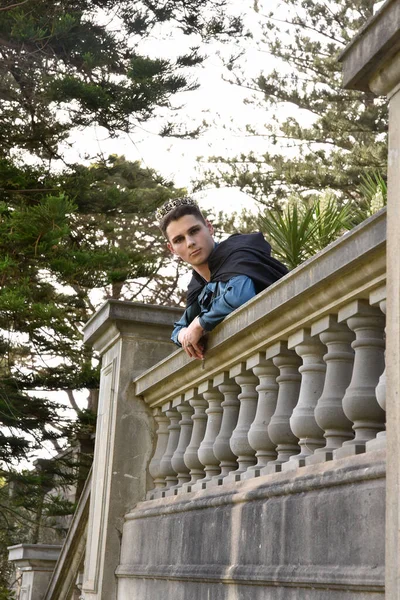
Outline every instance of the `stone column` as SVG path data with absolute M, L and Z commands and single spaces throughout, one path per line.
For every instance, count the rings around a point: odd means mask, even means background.
M 372 306 L 378 305 L 385 316 L 386 314 L 386 286 L 384 285 L 370 293 L 370 302 Z M 382 374 L 375 390 L 377 400 L 382 409 L 386 412 L 386 367 Z M 386 448 L 386 430 L 385 430 L 378 433 L 375 439 L 370 440 L 366 444 L 367 451 L 383 449 Z
M 152 413 L 157 424 L 157 429 L 156 433 L 157 437 L 157 443 L 155 452 L 149 466 L 149 472 L 153 479 L 154 486 L 154 490 L 149 491 L 147 495 L 148 499 L 152 499 L 156 497 L 157 491 L 161 488 L 165 488 L 165 476 L 162 475 L 160 466 L 161 460 L 166 451 L 169 437 L 168 427 L 169 423 L 168 417 L 162 412 L 160 408 L 156 408 Z
M 156 441 L 154 420 L 150 410 L 141 397 L 135 397 L 133 379 L 171 353 L 175 349 L 169 338 L 173 322 L 179 317 L 182 311 L 169 308 L 111 300 L 102 306 L 85 327 L 83 339 L 101 355 L 101 375 L 96 439 L 93 468 L 93 480 L 90 507 L 84 578 L 82 589 L 85 600 L 115 600 L 117 590 L 115 572 L 119 560 L 121 535 L 124 515 L 145 497 L 146 490 L 152 483 L 148 468 Z
M 311 337 L 309 329 L 302 329 L 288 337 L 288 349 L 293 348 L 301 358 L 303 363 L 298 369 L 301 376 L 301 383 L 298 402 L 290 418 L 290 426 L 292 431 L 299 440 L 300 453 L 293 456 L 282 466 L 282 470 L 292 470 L 305 465 L 306 458 L 312 455 L 314 451 L 324 445 L 323 432 L 316 422 L 314 412 L 318 401 L 322 394 L 325 378 L 326 366 L 323 360 L 323 355 L 326 348 L 317 338 Z
M 258 401 L 256 414 L 248 434 L 248 439 L 250 444 L 256 452 L 257 463 L 249 468 L 243 476 L 243 479 L 259 476 L 262 468 L 266 466 L 270 461 L 274 461 L 277 455 L 275 449 L 275 445 L 270 438 L 268 434 L 268 427 L 272 417 L 276 409 L 278 390 L 278 384 L 276 380 L 279 374 L 278 368 L 273 364 L 272 359 L 265 360 L 265 352 L 258 352 L 247 360 L 246 366 L 258 377 L 260 383 L 256 388 L 258 395 Z
M 386 597 L 391 600 L 398 600 L 400 596 L 400 451 L 400 292 L 400 163 L 400 56 L 399 52 L 388 67 L 395 69 L 396 75 L 392 91 L 394 95 L 390 98 L 389 127 L 388 198 L 387 219 L 387 272 L 386 373 L 387 456 L 386 517 Z
M 268 428 L 268 435 L 272 442 L 276 446 L 277 458 L 273 461 L 268 462 L 266 466 L 261 469 L 260 475 L 278 472 L 282 470 L 282 465 L 294 455 L 299 453 L 298 439 L 293 433 L 290 427 L 290 419 L 299 397 L 301 378 L 299 371 L 301 364 L 301 359 L 293 350 L 289 350 L 287 346 L 287 342 L 278 342 L 266 350 L 266 359 L 273 359 L 273 363 L 279 370 L 279 375 L 276 380 L 279 386 L 275 412 L 272 416 Z
M 229 372 L 222 372 L 214 378 L 214 384 L 224 396 L 224 400 L 221 405 L 223 412 L 220 430 L 218 435 L 214 443 L 213 450 L 216 457 L 220 462 L 221 474 L 214 478 L 212 484 L 222 484 L 224 478 L 231 472 L 237 470 L 237 458 L 230 448 L 230 442 L 233 431 L 237 425 L 240 403 L 238 396 L 240 392 L 240 387 L 229 376 Z
M 230 368 L 230 377 L 235 379 L 236 383 L 240 386 L 241 391 L 238 396 L 240 403 L 238 419 L 237 424 L 232 434 L 230 445 L 232 451 L 238 458 L 238 468 L 225 478 L 227 483 L 235 481 L 239 481 L 248 468 L 256 464 L 255 451 L 249 443 L 248 438 L 248 434 L 255 417 L 257 408 L 258 395 L 256 388 L 258 380 L 251 370 L 247 369 L 246 363 L 242 362 Z
M 38 544 L 19 544 L 8 548 L 9 552 L 9 561 L 14 563 L 15 567 L 22 573 L 22 579 L 20 592 L 19 596 L 20 600 L 43 600 L 52 574 L 62 546 Z
M 351 381 L 343 399 L 343 410 L 348 419 L 352 421 L 355 434 L 354 439 L 345 441 L 340 449 L 335 451 L 335 458 L 341 458 L 357 454 L 365 451 L 366 442 L 375 438 L 377 433 L 384 428 L 385 414 L 376 399 L 375 391 L 380 377 L 384 369 L 384 341 L 383 337 L 384 323 L 384 317 L 380 309 L 371 306 L 364 300 L 355 300 L 339 309 L 338 322 L 347 322 L 348 327 L 355 333 L 356 337 L 352 344 L 355 354 L 354 363 Z
M 221 392 L 214 385 L 213 380 L 207 380 L 199 385 L 198 392 L 203 395 L 208 404 L 206 411 L 207 417 L 207 422 L 205 434 L 198 451 L 198 457 L 200 461 L 204 466 L 205 477 L 198 481 L 191 489 L 195 491 L 205 488 L 207 483 L 215 476 L 220 475 L 220 460 L 215 456 L 213 448 L 216 439 L 220 430 L 223 410 L 221 405 L 224 398 Z
M 178 445 L 180 434 L 180 428 L 179 423 L 180 419 L 180 415 L 176 408 L 168 407 L 162 409 L 165 413 L 169 421 L 168 430 L 169 433 L 167 446 L 164 454 L 160 461 L 160 475 L 165 478 L 165 490 L 175 486 L 178 482 L 177 473 L 172 465 L 172 459 Z M 163 489 L 160 496 L 165 497 L 165 491 Z
M 185 453 L 190 441 L 192 432 L 193 425 L 192 416 L 194 411 L 191 405 L 187 402 L 183 402 L 176 407 L 181 416 L 181 419 L 179 423 L 180 431 L 179 441 L 171 462 L 173 468 L 176 472 L 178 477 L 178 484 L 173 491 L 175 495 L 179 487 L 190 481 L 189 469 L 184 460 Z
M 370 90 L 379 95 L 386 95 L 389 99 L 389 150 L 388 173 L 387 238 L 387 269 L 386 376 L 387 466 L 386 483 L 386 567 L 385 596 L 390 600 L 400 600 L 400 416 L 400 234 L 400 54 L 397 43 L 400 36 L 400 0 L 388 0 L 378 12 L 346 48 L 342 56 L 344 78 L 344 88 Z
M 185 393 L 185 400 L 189 402 L 194 411 L 192 418 L 193 424 L 190 442 L 184 454 L 184 461 L 186 465 L 190 470 L 190 481 L 179 489 L 178 493 L 191 491 L 194 484 L 200 479 L 204 478 L 204 465 L 199 461 L 198 453 L 200 445 L 204 438 L 207 422 L 207 413 L 206 415 L 207 404 L 206 400 L 199 394 L 197 388 L 192 388 Z
M 354 360 L 354 352 L 350 345 L 354 338 L 354 333 L 344 324 L 337 323 L 337 315 L 328 315 L 313 323 L 311 330 L 311 335 L 318 335 L 327 348 L 327 352 L 323 357 L 327 366 L 323 392 L 319 399 L 314 413 L 317 424 L 323 429 L 326 442 L 325 447 L 316 449 L 315 453 L 306 459 L 306 464 L 312 464 L 332 460 L 334 451 L 341 447 L 344 442 L 353 438 L 352 424 L 344 413 L 342 406 L 343 398 L 351 380 Z

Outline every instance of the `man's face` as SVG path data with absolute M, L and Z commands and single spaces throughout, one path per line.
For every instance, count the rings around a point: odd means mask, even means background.
M 194 267 L 207 263 L 208 258 L 214 247 L 214 242 L 213 235 L 214 231 L 212 225 L 207 220 L 206 225 L 193 215 L 186 215 L 177 220 L 171 221 L 166 230 L 166 233 L 169 241 L 168 246 L 171 252 L 180 257 L 184 262 L 188 263 Z

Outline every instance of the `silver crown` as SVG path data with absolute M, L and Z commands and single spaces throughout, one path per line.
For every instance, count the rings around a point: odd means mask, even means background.
M 193 199 L 189 197 L 182 198 L 169 199 L 166 203 L 156 210 L 156 220 L 160 221 L 170 212 L 179 206 L 186 205 L 198 206 L 197 202 Z

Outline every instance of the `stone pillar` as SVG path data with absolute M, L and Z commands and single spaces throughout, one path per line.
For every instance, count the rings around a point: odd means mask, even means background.
M 290 426 L 292 431 L 299 440 L 300 453 L 293 456 L 282 466 L 282 470 L 292 470 L 305 465 L 306 458 L 312 455 L 314 451 L 324 445 L 323 432 L 316 422 L 314 412 L 318 401 L 322 394 L 325 378 L 326 366 L 323 360 L 325 345 L 320 342 L 318 338 L 311 337 L 309 329 L 302 329 L 288 337 L 288 349 L 293 348 L 301 358 L 303 363 L 298 369 L 301 376 L 301 383 L 298 402 L 290 418 Z
M 178 481 L 176 472 L 172 465 L 172 459 L 177 448 L 180 435 L 180 425 L 179 427 L 180 415 L 176 408 L 167 407 L 163 409 L 169 421 L 168 429 L 169 435 L 166 450 L 160 462 L 160 470 L 161 476 L 165 478 L 165 488 L 168 489 L 177 485 Z M 166 492 L 162 492 L 162 496 L 163 498 Z
M 220 430 L 213 447 L 214 454 L 220 462 L 221 474 L 212 480 L 216 484 L 222 484 L 223 478 L 233 471 L 237 470 L 237 464 L 236 457 L 229 446 L 233 431 L 237 425 L 240 403 L 238 396 L 240 392 L 240 387 L 229 376 L 229 372 L 222 372 L 214 378 L 214 384 L 224 396 L 224 400 L 221 405 L 223 413 Z
M 215 476 L 220 475 L 220 460 L 215 456 L 213 448 L 216 439 L 219 433 L 222 419 L 223 409 L 221 405 L 224 398 L 222 394 L 214 384 L 212 380 L 207 380 L 199 385 L 198 391 L 208 403 L 208 408 L 206 409 L 207 419 L 206 430 L 198 451 L 198 457 L 200 461 L 204 466 L 205 477 L 198 481 L 191 489 L 195 491 L 205 488 L 207 483 Z
M 400 53 L 398 49 L 398 41 L 400 37 L 400 0 L 388 0 L 377 13 L 346 48 L 341 57 L 343 63 L 344 87 L 351 89 L 371 90 L 378 95 L 386 95 L 389 99 L 389 149 L 388 172 L 387 239 L 387 278 L 386 395 L 387 445 L 386 533 L 386 564 L 385 597 L 389 600 L 400 600 L 400 325 L 400 193 Z
M 337 323 L 337 316 L 330 314 L 313 323 L 311 330 L 311 335 L 318 335 L 327 348 L 327 352 L 323 357 L 327 366 L 323 392 L 319 399 L 314 413 L 317 424 L 323 429 L 326 442 L 325 447 L 316 449 L 315 453 L 306 459 L 306 464 L 312 464 L 332 460 L 334 451 L 341 447 L 344 442 L 353 438 L 352 423 L 347 418 L 343 411 L 342 402 L 346 391 L 351 381 L 354 359 L 354 351 L 350 345 L 354 338 L 354 333 L 344 324 Z
M 386 599 L 391 600 L 398 600 L 400 596 L 400 326 L 400 235 L 400 133 L 400 57 L 398 53 L 395 59 L 397 78 L 393 96 L 390 101 L 389 134 L 388 193 L 387 224 L 387 290 L 386 385 L 387 445 L 386 527 Z
M 384 285 L 370 293 L 370 302 L 372 306 L 378 305 L 385 316 L 386 314 L 386 286 Z M 385 412 L 386 410 L 386 366 L 380 378 L 375 391 L 378 403 Z M 377 450 L 386 448 L 386 430 L 385 430 L 378 433 L 375 439 L 368 441 L 366 445 L 367 451 Z
M 227 482 L 235 481 L 239 481 L 248 468 L 256 464 L 255 451 L 249 443 L 248 438 L 248 434 L 255 417 L 257 409 L 258 395 L 256 388 L 258 381 L 257 377 L 253 374 L 252 370 L 248 370 L 246 363 L 242 362 L 230 368 L 230 377 L 235 379 L 236 383 L 240 386 L 241 390 L 238 396 L 240 403 L 238 419 L 237 424 L 232 434 L 230 445 L 232 451 L 238 458 L 238 468 L 225 478 Z
M 171 463 L 178 476 L 178 487 L 190 481 L 189 469 L 184 460 L 184 455 L 187 448 L 190 443 L 193 425 L 192 417 L 194 410 L 188 402 L 183 402 L 176 407 L 181 416 L 181 419 L 179 423 L 180 427 L 180 435 L 178 444 L 175 452 L 172 458 Z
M 273 363 L 279 370 L 279 375 L 276 380 L 279 387 L 275 411 L 270 420 L 268 427 L 268 435 L 272 442 L 276 446 L 277 458 L 273 461 L 268 462 L 266 466 L 261 469 L 261 475 L 278 472 L 282 470 L 282 465 L 294 455 L 299 453 L 298 439 L 293 433 L 290 427 L 290 418 L 298 401 L 300 389 L 301 377 L 299 370 L 301 363 L 301 359 L 293 350 L 289 350 L 287 346 L 287 342 L 278 342 L 266 350 L 266 359 L 273 359 Z
M 190 481 L 182 486 L 178 492 L 190 492 L 193 486 L 196 482 L 204 477 L 204 466 L 199 459 L 198 454 L 199 448 L 204 438 L 207 424 L 207 413 L 206 415 L 207 404 L 206 400 L 199 394 L 197 388 L 192 388 L 185 393 L 185 400 L 187 400 L 194 411 L 192 418 L 193 424 L 190 442 L 185 452 L 184 457 L 185 464 L 190 470 Z
M 85 600 L 115 600 L 117 588 L 115 573 L 119 561 L 121 536 L 124 515 L 145 497 L 147 487 L 152 487 L 152 481 L 147 468 L 155 446 L 154 420 L 149 408 L 141 398 L 134 395 L 134 378 L 170 354 L 175 349 L 169 339 L 173 322 L 180 316 L 182 310 L 112 300 L 105 303 L 86 325 L 83 339 L 101 355 L 101 374 L 97 428 L 93 468 L 93 479 L 90 508 L 84 577 L 82 589 Z
M 156 408 L 152 413 L 157 424 L 157 429 L 156 433 L 157 437 L 157 443 L 155 452 L 149 466 L 149 472 L 153 479 L 154 489 L 148 492 L 148 498 L 152 500 L 155 496 L 155 492 L 161 488 L 165 488 L 165 476 L 162 475 L 160 464 L 163 457 L 166 451 L 169 435 L 168 427 L 169 423 L 168 417 L 162 412 L 160 408 Z
M 384 317 L 379 308 L 370 306 L 365 300 L 355 300 L 339 309 L 338 322 L 347 322 L 348 327 L 355 333 L 356 337 L 352 344 L 355 354 L 352 379 L 343 399 L 343 409 L 347 418 L 353 422 L 354 439 L 343 442 L 342 447 L 335 451 L 335 458 L 341 458 L 357 454 L 365 451 L 366 442 L 375 438 L 377 433 L 384 428 L 385 414 L 376 399 L 375 391 L 380 377 L 384 369 Z
M 276 408 L 278 392 L 278 385 L 276 381 L 279 374 L 279 370 L 273 363 L 271 359 L 265 360 L 265 352 L 258 352 L 247 360 L 246 366 L 257 376 L 260 382 L 256 389 L 258 396 L 257 412 L 248 434 L 248 439 L 251 446 L 255 449 L 257 462 L 253 467 L 252 465 L 242 477 L 245 479 L 260 475 L 260 470 L 270 462 L 276 459 L 275 445 L 270 438 L 268 434 L 268 427 Z
M 21 600 L 42 600 L 45 596 L 48 585 L 61 549 L 61 546 L 39 544 L 19 544 L 8 548 L 9 552 L 9 561 L 14 563 L 15 567 L 22 573 L 22 580 L 19 598 Z

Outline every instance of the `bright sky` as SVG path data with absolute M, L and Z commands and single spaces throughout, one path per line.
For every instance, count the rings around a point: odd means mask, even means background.
M 167 178 L 172 179 L 177 186 L 185 187 L 191 192 L 193 182 L 207 166 L 207 157 L 214 155 L 232 156 L 265 147 L 265 140 L 245 135 L 246 124 L 254 125 L 259 131 L 269 118 L 264 109 L 243 102 L 253 95 L 252 91 L 223 81 L 230 74 L 223 64 L 222 59 L 239 53 L 237 42 L 224 43 L 212 42 L 201 51 L 207 55 L 207 59 L 194 75 L 201 87 L 195 91 L 178 94 L 173 100 L 174 105 L 182 107 L 175 118 L 193 128 L 204 120 L 211 125 L 198 139 L 188 140 L 173 138 L 161 138 L 158 134 L 165 119 L 161 116 L 138 126 L 132 135 L 123 134 L 111 140 L 104 128 L 94 127 L 89 131 L 76 131 L 70 140 L 72 148 L 65 147 L 64 155 L 67 161 L 84 160 L 85 155 L 93 157 L 97 154 L 124 154 L 129 160 L 141 160 L 144 165 L 154 168 Z M 269 71 L 276 66 L 271 56 L 257 49 L 255 40 L 260 34 L 259 22 L 263 18 L 253 11 L 251 0 L 231 0 L 231 12 L 243 14 L 246 25 L 255 34 L 255 39 L 240 39 L 239 48 L 245 51 L 239 62 L 248 77 L 256 77 L 263 70 Z M 197 38 L 189 39 L 178 32 L 172 39 L 166 30 L 154 31 L 154 35 L 139 47 L 142 52 L 152 57 L 164 56 L 172 58 L 186 52 L 189 46 L 200 44 Z M 255 208 L 254 201 L 238 190 L 228 189 L 223 190 L 211 189 L 196 196 L 203 208 L 214 208 L 228 212 Z M 279 0 L 269 0 L 264 4 L 271 10 L 279 11 Z M 196 161 L 199 156 L 205 157 L 203 163 Z

